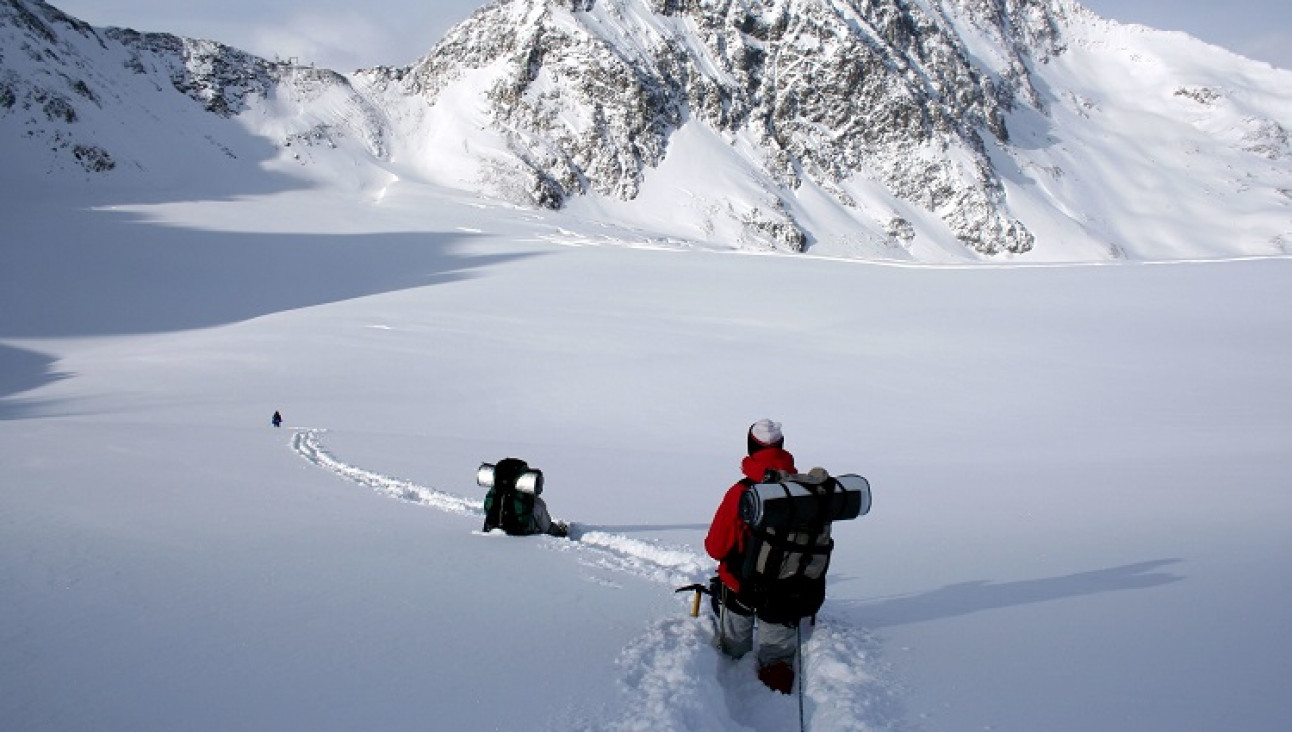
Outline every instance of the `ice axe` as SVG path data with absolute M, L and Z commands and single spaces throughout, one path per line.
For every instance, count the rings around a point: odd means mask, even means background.
M 691 614 L 692 617 L 698 617 L 702 594 L 713 594 L 707 586 L 697 583 L 675 589 L 675 593 L 679 593 L 689 591 L 693 591 L 694 595 L 692 603 Z

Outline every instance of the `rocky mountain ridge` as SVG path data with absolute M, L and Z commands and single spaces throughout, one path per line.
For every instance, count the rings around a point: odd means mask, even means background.
M 247 147 L 240 130 L 217 120 L 234 121 L 268 99 L 291 99 L 304 106 L 326 95 L 343 94 L 348 102 L 338 122 L 351 134 L 365 141 L 369 154 L 383 156 L 383 123 L 378 112 L 355 93 L 346 77 L 331 70 L 299 67 L 288 61 L 270 61 L 217 42 L 120 28 L 95 28 L 39 0 L 0 0 L 0 123 L 45 154 L 38 157 L 45 174 L 59 174 L 70 160 L 85 171 L 108 175 L 129 168 L 146 174 L 167 151 L 139 149 L 138 138 L 151 139 L 151 133 L 175 133 L 185 148 L 211 148 L 227 159 L 239 159 L 238 147 Z M 289 131 L 274 142 L 289 148 L 293 139 L 317 141 L 332 124 Z M 142 123 L 150 128 L 128 135 L 113 134 L 112 127 Z M 212 130 L 214 134 L 186 134 L 186 129 Z
M 1034 54 L 1042 59 L 1060 51 L 1058 25 L 1067 6 L 998 0 L 925 6 L 916 2 L 828 2 L 805 0 L 694 2 L 631 0 L 563 3 L 523 0 L 494 4 L 468 19 L 413 68 L 375 71 L 434 104 L 442 89 L 466 71 L 493 67 L 496 77 L 485 98 L 530 181 L 530 199 L 539 205 L 558 206 L 570 196 L 590 193 L 633 199 L 647 173 L 667 154 L 670 133 L 689 120 L 728 135 L 749 134 L 763 155 L 762 169 L 780 191 L 793 192 L 806 178 L 826 188 L 844 207 L 857 205 L 841 183 L 867 169 L 899 197 L 941 214 L 958 239 L 981 253 L 1027 252 L 1033 236 L 1000 208 L 1001 186 L 983 147 L 982 134 L 1007 143 L 1006 112 L 1020 99 L 1036 98 L 1026 69 Z M 975 66 L 947 16 L 962 10 L 1001 44 L 1003 64 L 999 71 Z M 763 228 L 779 247 L 800 251 L 809 241 L 777 192 L 773 205 L 751 214 L 749 225 Z M 889 231 L 907 231 L 906 221 L 886 221 Z
M 452 184 L 524 205 L 559 208 L 586 198 L 633 203 L 655 183 L 683 128 L 701 127 L 739 156 L 753 193 L 742 196 L 711 192 L 704 217 L 731 221 L 739 244 L 798 252 L 839 236 L 810 213 L 825 208 L 868 241 L 860 251 L 909 258 L 914 242 L 931 238 L 951 242 L 971 257 L 1028 254 L 1037 240 L 1018 194 L 1036 195 L 1066 221 L 1057 229 L 1094 237 L 1110 236 L 1108 222 L 1062 201 L 1063 173 L 1084 162 L 1071 148 L 1054 143 L 1099 104 L 1053 81 L 1073 39 L 1094 46 L 1079 30 L 1099 20 L 1072 0 L 506 0 L 483 7 L 410 67 L 364 69 L 349 75 L 256 57 L 218 43 L 116 28 L 96 29 L 39 0 L 0 0 L 0 129 L 47 173 L 68 165 L 106 178 L 156 168 L 158 152 L 111 132 L 130 108 L 145 107 L 159 131 L 177 144 L 202 147 L 235 164 L 286 156 L 306 166 L 326 155 L 343 155 L 401 176 L 443 180 L 448 158 L 465 160 Z M 1248 151 L 1257 150 L 1292 187 L 1286 119 L 1248 116 Z M 1175 97 L 1200 106 L 1226 104 L 1226 91 L 1179 85 Z M 461 140 L 444 131 L 462 124 Z

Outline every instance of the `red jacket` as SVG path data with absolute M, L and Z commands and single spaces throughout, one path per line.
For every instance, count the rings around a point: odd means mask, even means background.
M 728 557 L 743 551 L 750 528 L 739 516 L 739 501 L 747 485 L 740 481 L 727 490 L 716 512 L 705 540 L 706 551 L 713 558 L 719 560 L 718 574 L 725 585 L 736 592 L 740 592 L 740 583 L 727 564 Z M 750 480 L 761 483 L 768 469 L 795 473 L 794 458 L 789 452 L 779 448 L 766 448 L 743 459 L 741 466 L 743 474 Z

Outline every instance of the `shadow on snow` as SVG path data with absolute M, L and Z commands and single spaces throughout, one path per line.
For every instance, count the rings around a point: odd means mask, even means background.
M 962 616 L 984 611 L 1117 591 L 1149 589 L 1180 581 L 1185 577 L 1160 570 L 1183 560 L 1163 559 L 1049 578 L 999 583 L 982 580 L 958 583 L 920 594 L 874 600 L 841 601 L 838 605 L 849 606 L 861 624 L 868 628 L 881 628 Z
M 8 232 L 0 254 L 0 339 L 38 339 L 175 332 L 224 325 L 290 310 L 465 279 L 480 269 L 533 254 L 466 255 L 455 248 L 472 234 L 436 232 L 354 234 L 233 233 L 154 225 L 125 212 L 59 209 L 50 217 L 26 217 L 21 229 Z M 22 347 L 0 344 L 0 419 L 18 419 L 35 411 L 36 402 L 16 402 L 9 397 L 70 376 L 59 372 L 54 358 Z

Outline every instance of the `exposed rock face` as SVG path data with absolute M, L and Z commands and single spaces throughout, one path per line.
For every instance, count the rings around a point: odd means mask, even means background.
M 100 139 L 105 118 L 123 122 L 140 102 L 140 90 L 154 93 L 148 102 L 163 99 L 168 90 L 184 95 L 215 117 L 231 119 L 246 112 L 254 100 L 290 99 L 301 105 L 337 92 L 348 97 L 344 117 L 348 131 L 365 142 L 372 155 L 384 155 L 381 115 L 355 93 L 345 77 L 332 71 L 296 68 L 287 63 L 266 60 L 219 43 L 118 28 L 96 29 L 39 0 L 0 0 L 0 119 L 19 126 L 25 137 L 42 142 L 89 173 L 106 173 L 118 168 L 119 159 Z M 208 136 L 193 134 L 195 145 L 214 145 L 231 158 L 235 154 Z M 185 125 L 190 119 L 160 119 L 161 109 L 148 111 L 159 125 Z M 287 134 L 277 142 L 281 145 L 303 132 Z M 326 137 L 326 124 L 312 132 Z M 99 126 L 86 118 L 93 115 Z
M 1281 166 L 1292 156 L 1291 125 L 1276 109 L 1222 83 L 1200 84 L 1184 76 L 1163 88 L 1191 158 L 1167 171 L 1117 124 L 1145 98 L 1116 99 L 1089 87 L 1070 59 L 1102 43 L 1107 27 L 1072 0 L 497 0 L 455 28 L 417 64 L 361 70 L 349 75 L 260 58 L 218 43 L 116 28 L 96 29 L 38 0 L 0 0 L 0 133 L 39 167 L 73 170 L 91 180 L 151 172 L 167 150 L 147 133 L 121 134 L 124 127 L 147 125 L 170 145 L 194 145 L 210 157 L 174 157 L 245 166 L 276 159 L 340 171 L 362 168 L 379 176 L 425 178 L 540 207 L 559 208 L 584 195 L 618 201 L 644 201 L 678 179 L 656 172 L 692 139 L 708 154 L 718 147 L 744 178 L 722 177 L 685 202 L 699 236 L 796 252 L 820 243 L 879 256 L 916 257 L 916 248 L 950 257 L 1028 253 L 1036 240 L 1021 216 L 1039 231 L 1117 253 L 1120 219 L 1137 209 L 1065 200 L 1068 179 L 1104 175 L 1131 162 L 1146 181 L 1160 175 L 1192 176 L 1204 154 L 1212 178 L 1234 175 L 1226 156 L 1233 149 L 1276 166 L 1258 175 L 1268 191 L 1288 190 Z M 1115 164 L 1082 154 L 1081 140 L 1110 140 L 1109 132 L 1127 142 Z M 1215 191 L 1204 180 L 1189 188 L 1204 208 L 1213 204 Z M 1117 116 L 1100 108 L 1111 100 L 1119 104 Z
M 141 33 L 128 29 L 108 28 L 103 35 L 126 48 L 128 56 L 122 65 L 138 74 L 164 74 L 176 90 L 202 104 L 206 110 L 223 117 L 231 117 L 247 109 L 247 97 L 254 95 L 267 96 L 279 78 L 275 65 L 265 60 L 219 43 L 182 38 L 167 34 Z
M 1031 52 L 1043 56 L 1060 51 L 1055 11 L 1048 4 L 995 0 L 947 1 L 945 12 L 962 12 L 1000 39 L 1008 63 L 1000 75 L 974 65 L 945 13 L 929 14 L 922 3 L 905 0 L 603 0 L 589 1 L 513 0 L 489 6 L 461 25 L 415 67 L 385 72 L 431 102 L 466 71 L 490 69 L 496 78 L 487 95 L 495 121 L 532 177 L 531 202 L 556 207 L 570 196 L 590 192 L 630 199 L 668 149 L 670 135 L 684 122 L 697 121 L 726 134 L 751 134 L 764 154 L 763 167 L 787 193 L 808 179 L 834 193 L 844 206 L 852 203 L 841 184 L 860 173 L 874 175 L 900 197 L 939 214 L 959 239 L 979 252 L 1026 252 L 1033 235 L 1000 210 L 1001 187 L 983 148 L 982 134 L 1008 142 L 1005 114 L 1017 97 L 1033 95 L 1025 66 Z M 810 237 L 781 208 L 773 207 L 758 216 L 778 246 L 800 250 Z

